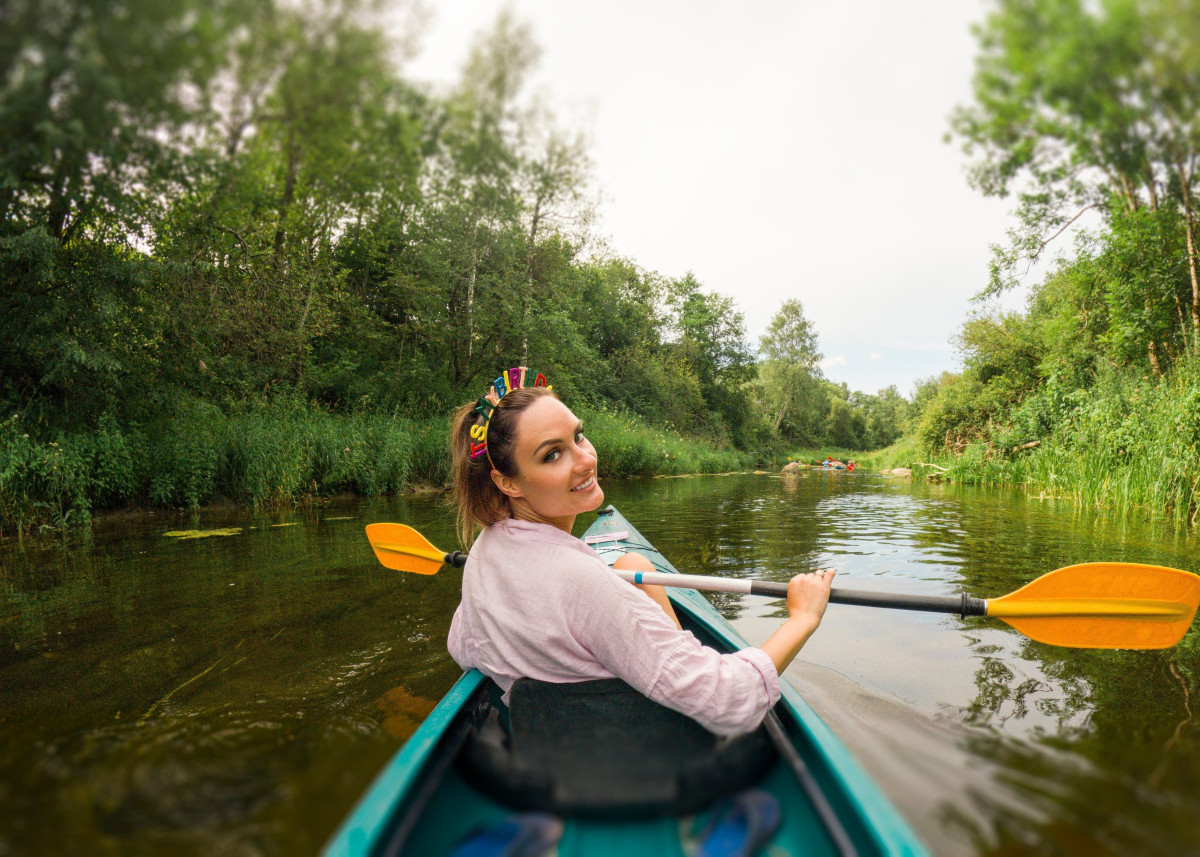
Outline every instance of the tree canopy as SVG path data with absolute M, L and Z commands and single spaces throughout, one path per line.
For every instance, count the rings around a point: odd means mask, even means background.
M 992 281 L 983 299 L 1010 287 L 1057 242 L 1060 252 L 1042 281 L 1032 287 L 1026 312 L 1003 312 L 987 306 L 966 322 L 957 341 L 964 359 L 962 375 L 931 382 L 917 400 L 925 445 L 961 450 L 969 441 L 984 440 L 1010 452 L 1070 428 L 1087 399 L 1112 395 L 1111 409 L 1124 410 L 1124 392 L 1148 380 L 1161 383 L 1178 371 L 1188 376 L 1200 355 L 1200 281 L 1196 246 L 1200 145 L 1200 52 L 1194 35 L 1200 31 L 1200 5 L 1193 0 L 999 0 L 977 32 L 979 44 L 973 101 L 956 112 L 950 124 L 974 160 L 970 180 L 984 195 L 1015 195 L 1018 226 L 995 252 Z M 1067 227 L 1085 223 L 1072 246 L 1061 246 Z
M 502 366 L 537 365 L 571 400 L 638 414 L 657 424 L 745 448 L 827 439 L 831 399 L 862 411 L 846 442 L 871 443 L 866 408 L 819 379 L 815 332 L 793 300 L 765 338 L 762 366 L 734 299 L 710 290 L 691 273 L 667 277 L 603 249 L 593 231 L 595 189 L 586 139 L 560 123 L 527 86 L 540 53 L 528 27 L 504 10 L 476 40 L 455 84 L 441 92 L 405 79 L 396 60 L 400 49 L 369 2 L 346 0 L 215 2 L 136 0 L 15 0 L 6 7 L 0 53 L 0 402 L 40 434 L 95 428 L 103 418 L 134 425 L 199 401 L 226 411 L 261 396 L 298 395 L 336 411 L 378 410 L 414 416 L 436 415 L 473 396 Z

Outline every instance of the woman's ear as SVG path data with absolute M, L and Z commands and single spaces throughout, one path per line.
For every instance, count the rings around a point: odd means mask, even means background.
M 490 470 L 490 476 L 497 488 L 504 494 L 511 499 L 516 499 L 525 497 L 522 490 L 517 485 L 514 479 L 503 474 L 495 469 Z

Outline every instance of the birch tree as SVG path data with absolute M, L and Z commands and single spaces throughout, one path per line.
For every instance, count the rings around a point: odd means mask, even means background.
M 759 375 L 771 425 L 776 432 L 786 429 L 785 433 L 806 441 L 816 440 L 824 417 L 825 402 L 819 365 L 822 356 L 818 350 L 818 340 L 814 325 L 805 317 L 801 300 L 789 299 L 784 301 L 760 340 Z

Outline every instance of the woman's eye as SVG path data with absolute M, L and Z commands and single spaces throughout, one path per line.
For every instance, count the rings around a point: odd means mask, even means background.
M 561 454 L 559 450 L 555 449 L 547 453 L 544 458 L 544 462 L 548 463 L 556 460 Z
M 575 442 L 577 443 L 581 442 L 584 438 L 584 433 L 581 429 L 575 433 Z

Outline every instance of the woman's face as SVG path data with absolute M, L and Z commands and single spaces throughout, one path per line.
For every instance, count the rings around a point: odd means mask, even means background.
M 550 523 L 569 532 L 577 514 L 596 510 L 605 498 L 597 481 L 597 452 L 583 434 L 581 421 L 563 404 L 553 396 L 544 396 L 535 401 L 518 416 L 514 454 L 517 472 L 515 477 L 504 477 L 494 471 L 493 478 L 510 499 L 515 516 L 522 519 Z

